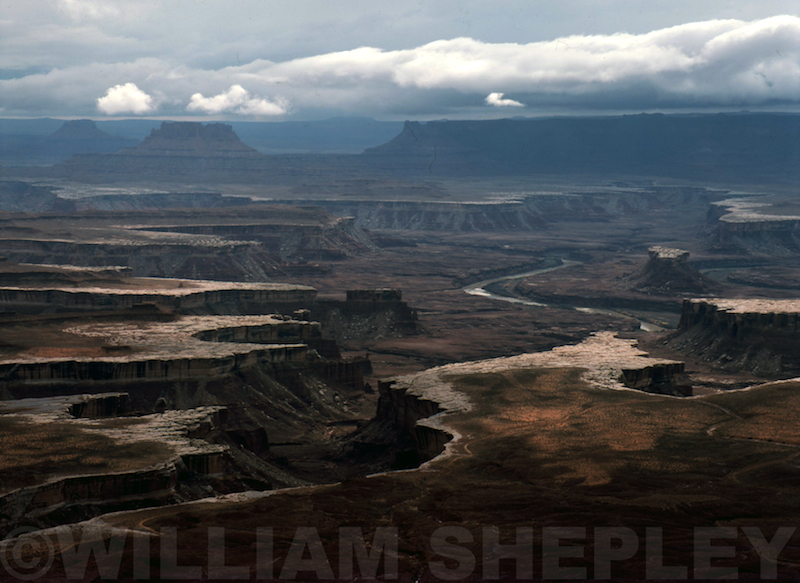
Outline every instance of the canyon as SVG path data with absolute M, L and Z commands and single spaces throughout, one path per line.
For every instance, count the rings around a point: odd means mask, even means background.
M 599 120 L 521 120 L 408 123 L 394 140 L 360 154 L 264 156 L 222 124 L 165 123 L 137 146 L 116 153 L 91 153 L 45 169 L 3 167 L 0 196 L 0 458 L 0 528 L 8 548 L 30 553 L 19 528 L 32 528 L 62 557 L 70 552 L 61 541 L 96 535 L 105 545 L 121 534 L 143 540 L 153 560 L 147 579 L 170 579 L 158 566 L 166 528 L 178 527 L 178 562 L 199 568 L 197 579 L 211 578 L 209 526 L 226 529 L 225 562 L 256 576 L 258 533 L 268 526 L 274 534 L 272 577 L 280 577 L 299 528 L 313 528 L 331 569 L 339 574 L 339 527 L 356 524 L 368 538 L 385 526 L 396 529 L 398 580 L 440 581 L 430 566 L 443 557 L 429 542 L 442 526 L 466 528 L 475 581 L 498 564 L 481 550 L 534 525 L 531 544 L 542 545 L 543 528 L 621 525 L 640 536 L 653 525 L 663 528 L 667 563 L 690 564 L 694 527 L 760 527 L 770 536 L 800 517 L 793 492 L 797 481 L 797 295 L 800 267 L 795 258 L 794 150 L 786 151 L 795 116 L 629 116 Z M 760 558 L 742 535 L 736 539 L 738 578 L 758 581 Z M 614 580 L 642 580 L 647 560 L 642 549 L 628 562 L 613 564 Z M 776 562 L 781 579 L 797 576 L 796 534 Z M 138 551 L 128 544 L 119 553 L 121 580 L 132 579 Z M 497 577 L 514 580 L 515 561 L 502 560 Z M 320 563 L 307 563 L 306 579 L 326 578 Z M 57 580 L 72 567 L 58 560 L 47 574 Z M 89 559 L 83 578 L 100 577 L 102 565 Z M 593 574 L 591 554 L 571 562 Z M 755 143 L 767 149 L 748 160 Z M 546 558 L 535 556 L 534 573 Z

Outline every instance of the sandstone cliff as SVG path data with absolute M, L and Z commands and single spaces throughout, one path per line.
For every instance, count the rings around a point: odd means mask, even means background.
M 709 202 L 725 197 L 726 192 L 697 187 L 675 186 L 630 185 L 625 182 L 587 187 L 574 187 L 565 192 L 511 192 L 496 200 L 470 201 L 438 201 L 430 199 L 444 196 L 436 191 L 399 195 L 394 199 L 387 199 L 385 193 L 376 188 L 375 195 L 354 197 L 347 191 L 338 196 L 326 198 L 283 200 L 275 202 L 290 204 L 314 205 L 340 216 L 353 217 L 357 226 L 369 229 L 387 229 L 433 231 L 536 231 L 553 222 L 602 222 L 625 217 L 639 217 L 641 213 L 680 208 L 685 213 L 682 219 L 702 221 L 705 217 Z
M 761 254 L 783 257 L 794 257 L 800 250 L 800 215 L 792 200 L 783 200 L 766 197 L 753 198 L 745 197 L 722 200 L 712 204 L 708 213 L 708 222 L 715 225 L 716 235 L 715 248 L 722 250 L 757 255 Z M 779 210 L 776 206 L 785 208 Z
M 269 281 L 289 273 L 293 275 L 323 269 L 313 262 L 325 259 L 337 259 L 374 251 L 377 247 L 368 234 L 350 219 L 334 216 L 318 208 L 269 205 L 236 205 L 208 209 L 179 208 L 168 210 L 131 210 L 126 213 L 86 210 L 83 203 L 58 198 L 53 191 L 21 183 L 5 184 L 14 195 L 6 197 L 8 206 L 18 211 L 33 206 L 32 198 L 41 198 L 45 210 L 55 210 L 55 201 L 85 209 L 78 213 L 17 214 L 0 217 L 0 255 L 19 263 L 76 265 L 88 267 L 109 266 L 126 266 L 137 276 L 176 277 L 230 281 Z M 129 197 L 135 207 L 137 196 Z M 68 223 L 71 229 L 66 233 L 63 226 Z M 221 198 L 205 198 L 212 203 Z M 4 184 L 0 181 L 0 200 Z
M 690 353 L 730 370 L 746 370 L 758 376 L 773 378 L 796 376 L 800 373 L 800 303 L 794 300 L 744 300 L 715 298 L 685 300 L 678 330 L 669 338 L 669 346 Z

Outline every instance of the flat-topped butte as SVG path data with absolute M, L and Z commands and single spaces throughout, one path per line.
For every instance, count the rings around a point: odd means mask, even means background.
M 681 249 L 658 246 L 653 246 L 648 249 L 649 256 L 651 260 L 661 259 L 682 260 L 687 260 L 689 256 L 689 252 Z

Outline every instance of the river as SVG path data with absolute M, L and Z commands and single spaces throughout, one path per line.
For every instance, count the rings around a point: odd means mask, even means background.
M 508 281 L 530 277 L 581 264 L 581 262 L 563 259 L 560 264 L 556 266 L 503 276 L 470 284 L 461 288 L 464 292 L 470 295 L 484 297 L 491 299 L 510 303 L 535 307 L 561 307 L 519 298 L 492 293 L 485 288 L 491 285 L 503 281 Z M 593 308 L 578 306 L 571 306 L 571 308 L 585 313 L 610 315 L 628 319 L 636 319 L 629 315 L 609 309 Z M 666 329 L 652 322 L 639 320 L 641 330 L 649 332 L 662 331 Z

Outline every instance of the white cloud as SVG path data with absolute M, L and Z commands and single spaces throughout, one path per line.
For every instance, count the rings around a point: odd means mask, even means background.
M 94 111 L 147 113 L 157 109 L 161 115 L 179 116 L 188 112 L 209 116 L 274 116 L 291 113 L 301 118 L 308 111 L 381 116 L 457 116 L 461 114 L 489 115 L 483 101 L 499 114 L 512 103 L 502 95 L 490 97 L 499 87 L 529 108 L 562 113 L 604 109 L 618 110 L 779 107 L 800 108 L 800 17 L 780 16 L 756 21 L 716 20 L 686 24 L 642 34 L 582 35 L 529 43 L 490 43 L 468 38 L 443 39 L 413 48 L 394 50 L 366 47 L 277 62 L 260 58 L 241 65 L 212 68 L 193 66 L 168 58 L 146 58 L 35 70 L 11 79 L 0 79 L 0 105 L 10 115 L 89 115 Z M 111 87 L 120 79 L 126 79 L 130 85 Z M 137 89 L 146 86 L 151 97 Z
M 669 91 L 673 74 L 704 84 L 708 72 L 745 73 L 766 62 L 779 61 L 794 68 L 800 65 L 800 17 L 785 16 L 752 23 L 736 21 L 714 21 L 685 25 L 641 35 L 621 34 L 598 36 L 575 36 L 527 44 L 501 43 L 491 44 L 468 38 L 436 41 L 414 49 L 391 51 L 367 48 L 300 59 L 274 65 L 261 73 L 323 85 L 389 81 L 398 86 L 425 89 L 453 89 L 465 92 L 482 92 L 498 84 L 520 91 L 541 93 L 562 92 L 582 92 L 592 86 L 597 88 L 634 81 L 644 81 Z M 785 75 L 773 81 L 787 85 L 786 95 L 796 97 L 792 76 Z M 721 94 L 733 88 L 733 83 L 722 89 Z
M 212 97 L 205 97 L 200 93 L 192 94 L 190 102 L 186 109 L 190 111 L 200 111 L 210 114 L 215 114 L 227 112 L 245 115 L 265 116 L 284 115 L 288 109 L 288 102 L 280 97 L 273 101 L 262 98 L 251 97 L 249 93 L 240 85 L 236 84 L 230 87 L 227 91 Z
M 591 101 L 592 97 L 618 93 L 629 98 L 654 101 L 758 104 L 770 100 L 800 101 L 800 17 L 780 16 L 750 23 L 733 20 L 692 23 L 640 35 L 624 34 L 564 37 L 550 41 L 525 44 L 507 43 L 487 43 L 468 38 L 435 41 L 413 49 L 389 51 L 365 48 L 249 67 L 245 72 L 265 81 L 281 81 L 323 93 L 358 87 L 363 91 L 388 86 L 425 91 L 448 91 L 486 95 L 501 86 L 520 95 L 533 95 L 540 98 L 568 96 Z
M 485 99 L 485 103 L 488 105 L 498 107 L 524 107 L 523 103 L 510 99 L 503 99 L 504 93 L 497 92 L 493 92 L 488 95 Z
M 152 112 L 154 109 L 152 97 L 140 89 L 133 83 L 128 82 L 123 85 L 117 85 L 108 89 L 105 96 L 97 99 L 97 108 L 103 113 L 110 115 L 125 113 L 143 114 Z

